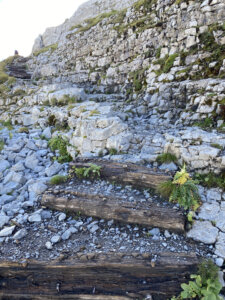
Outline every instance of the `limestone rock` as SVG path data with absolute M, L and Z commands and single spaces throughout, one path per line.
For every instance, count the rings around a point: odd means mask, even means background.
M 219 230 L 210 223 L 212 222 L 206 221 L 196 221 L 194 224 L 192 229 L 187 233 L 187 237 L 190 238 L 192 238 L 197 241 L 207 244 L 214 244 L 217 238 Z

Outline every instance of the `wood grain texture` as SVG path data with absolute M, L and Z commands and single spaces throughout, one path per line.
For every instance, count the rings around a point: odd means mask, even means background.
M 184 232 L 185 222 L 185 218 L 182 212 L 173 209 L 169 207 L 158 206 L 156 203 L 149 202 L 143 203 L 130 202 L 123 199 L 115 198 L 114 196 L 110 197 L 109 196 L 78 192 L 74 190 L 70 190 L 66 191 L 62 190 L 54 193 L 54 188 L 51 194 L 51 190 L 45 193 L 42 198 L 42 205 L 49 208 L 61 211 L 66 211 L 71 214 L 79 212 L 83 215 L 101 218 L 108 220 L 114 219 L 114 220 L 126 223 L 135 224 L 152 227 L 157 227 L 170 230 L 174 232 Z
M 165 300 L 180 292 L 180 284 L 187 281 L 187 277 L 192 273 L 196 272 L 198 261 L 195 254 L 173 253 L 165 253 L 158 255 L 155 260 L 155 255 L 147 254 L 142 255 L 137 253 L 127 254 L 118 253 L 116 254 L 78 253 L 75 257 L 65 261 L 52 261 L 48 262 L 30 261 L 21 263 L 5 262 L 0 262 L 0 299 L 33 299 L 64 299 L 96 299 L 114 300 L 137 299 L 143 299 L 146 295 L 151 294 L 154 300 Z
M 76 161 L 69 164 L 77 168 L 85 167 L 89 167 L 90 163 L 95 164 L 101 167 L 101 177 L 108 180 L 130 185 L 133 185 L 138 187 L 151 188 L 155 189 L 159 184 L 170 179 L 171 177 L 161 172 L 156 172 L 149 168 L 135 164 L 129 163 L 122 163 L 106 160 L 100 159 L 78 158 L 77 157 Z

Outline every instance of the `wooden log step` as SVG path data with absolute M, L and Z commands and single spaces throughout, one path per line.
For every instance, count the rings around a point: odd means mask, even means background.
M 42 198 L 42 205 L 49 208 L 61 211 L 66 211 L 71 214 L 79 212 L 83 215 L 106 219 L 107 220 L 113 219 L 122 222 L 152 227 L 159 227 L 159 228 L 181 233 L 185 231 L 185 218 L 182 212 L 174 209 L 170 207 L 160 206 L 152 202 L 138 203 L 118 198 L 113 195 L 108 196 L 99 194 L 98 195 L 74 190 L 70 190 L 46 191 Z
M 101 166 L 101 177 L 110 181 L 118 182 L 124 184 L 133 185 L 138 187 L 149 188 L 155 188 L 161 183 L 170 179 L 171 177 L 161 172 L 156 172 L 149 168 L 135 164 L 129 163 L 121 163 L 107 160 L 99 159 L 82 158 L 78 158 L 74 161 L 70 165 L 76 168 L 86 167 L 90 167 L 90 164 L 94 164 L 100 166 Z
M 29 261 L 21 263 L 7 262 L 0 262 L 0 299 L 41 299 L 73 299 L 81 299 L 85 300 L 90 299 L 120 300 L 131 299 L 142 299 L 151 294 L 154 300 L 165 300 L 179 293 L 181 283 L 186 282 L 189 275 L 196 272 L 198 261 L 194 253 L 185 254 L 181 253 L 141 254 L 136 253 L 126 254 L 122 253 L 112 254 L 88 253 L 90 254 L 77 253 L 77 255 L 69 260 L 44 262 L 38 261 Z

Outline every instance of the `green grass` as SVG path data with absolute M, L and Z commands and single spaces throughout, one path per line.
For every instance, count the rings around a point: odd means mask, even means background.
M 92 116 L 100 114 L 100 112 L 99 111 L 95 109 L 96 110 L 92 110 L 89 115 L 90 116 Z
M 66 176 L 60 175 L 56 175 L 52 177 L 50 181 L 51 186 L 52 185 L 56 185 L 61 184 L 66 182 L 68 177 Z
M 2 151 L 4 147 L 4 145 L 5 145 L 3 140 L 0 139 L 0 151 Z
M 133 87 L 135 92 L 140 92 L 146 85 L 146 78 L 145 71 L 146 73 L 146 68 L 143 68 L 129 73 L 129 78 L 132 83 L 133 83 Z
M 59 156 L 57 157 L 56 158 L 58 162 L 63 163 L 72 161 L 72 157 L 71 156 L 67 151 L 67 146 L 69 145 L 68 141 L 65 141 L 62 137 L 58 136 L 58 137 L 51 138 L 48 143 L 49 146 L 52 151 L 54 151 L 58 150 L 59 152 Z
M 224 174 L 222 173 L 219 175 L 214 174 L 214 173 L 211 172 L 207 174 L 201 174 L 197 173 L 194 175 L 194 179 L 198 181 L 198 183 L 206 187 L 211 188 L 220 188 L 224 190 L 225 192 L 225 172 Z
M 24 90 L 20 89 L 19 89 L 15 91 L 12 96 L 14 97 L 15 96 L 22 96 L 26 95 L 26 92 Z
M 2 126 L 7 128 L 9 130 L 13 130 L 13 128 L 12 124 L 10 120 L 4 121 L 0 120 L 0 122 Z
M 154 64 L 159 64 L 160 66 L 160 70 L 156 71 L 156 72 L 158 76 L 162 74 L 163 73 L 168 73 L 171 69 L 173 66 L 175 59 L 180 55 L 177 53 L 171 55 L 169 55 L 171 56 L 167 55 L 165 57 L 154 62 Z
M 117 14 L 118 12 L 115 10 L 112 11 L 107 13 L 105 13 L 101 14 L 94 18 L 86 19 L 85 21 L 86 25 L 82 26 L 83 25 L 76 25 L 70 28 L 70 30 L 74 30 L 75 28 L 79 29 L 75 32 L 75 34 L 80 33 L 86 32 L 87 31 L 98 24 L 99 23 L 103 20 L 103 19 L 108 18 L 112 16 Z
M 19 128 L 18 132 L 20 133 L 24 133 L 28 134 L 29 133 L 29 129 L 26 127 L 22 127 L 20 128 Z
M 58 47 L 58 44 L 56 43 L 51 45 L 50 45 L 46 47 L 42 48 L 39 50 L 33 53 L 34 56 L 37 56 L 41 54 L 42 53 L 44 53 L 50 50 L 51 51 L 51 55 Z
M 7 65 L 11 64 L 14 61 L 15 57 L 16 56 L 12 56 L 0 62 L 0 84 L 3 84 L 4 83 L 11 78 L 6 72 L 6 69 Z
M 211 146 L 218 149 L 223 150 L 223 146 L 221 146 L 221 145 L 216 143 L 212 143 Z
M 164 153 L 159 155 L 158 155 L 156 159 L 157 162 L 161 164 L 165 163 L 176 162 L 177 162 L 177 158 L 174 154 L 168 153 Z
M 156 0 L 140 0 L 136 2 L 133 6 L 136 11 L 140 11 L 143 6 L 143 8 L 144 12 L 148 12 L 152 10 L 153 3 L 154 4 L 158 1 Z
M 205 129 L 213 127 L 214 123 L 214 120 L 212 118 L 206 117 L 205 119 L 198 122 L 193 123 L 193 126 L 197 126 L 201 128 Z
M 118 153 L 117 149 L 113 148 L 112 148 L 110 150 L 109 148 L 109 153 L 112 157 L 112 155 L 117 155 Z

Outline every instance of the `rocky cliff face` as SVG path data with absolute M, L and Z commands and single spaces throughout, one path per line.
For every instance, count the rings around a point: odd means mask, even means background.
M 67 31 L 69 31 L 71 27 L 75 26 L 82 23 L 87 19 L 95 17 L 100 14 L 110 12 L 113 10 L 121 10 L 133 4 L 136 0 L 126 0 L 122 1 L 114 0 L 91 0 L 81 5 L 71 18 L 67 19 L 62 25 L 55 27 L 47 28 L 44 34 L 36 38 L 32 51 L 33 52 L 37 51 L 44 47 L 60 42 L 64 37 Z
M 120 138 L 120 142 L 109 143 L 106 137 L 101 145 L 95 141 L 85 140 L 76 132 L 78 139 L 74 139 L 74 144 L 83 154 L 85 146 L 88 151 L 98 152 L 106 147 L 115 147 L 119 150 L 137 149 L 141 152 L 142 158 L 153 162 L 160 150 L 171 151 L 187 163 L 194 169 L 221 170 L 224 166 L 224 159 L 223 152 L 211 146 L 214 138 L 205 144 L 201 141 L 209 141 L 208 133 L 198 129 L 193 137 L 192 128 L 183 129 L 183 125 L 197 125 L 203 128 L 214 128 L 220 131 L 224 129 L 224 110 L 225 64 L 224 3 L 220 1 L 192 1 L 188 2 L 182 1 L 138 1 L 132 6 L 119 12 L 113 11 L 88 20 L 68 31 L 64 30 L 64 38 L 60 39 L 57 45 L 47 47 L 35 53 L 29 62 L 29 68 L 33 70 L 33 79 L 46 79 L 51 83 L 74 85 L 84 88 L 86 92 L 86 100 L 93 99 L 99 101 L 111 101 L 120 98 L 121 102 L 116 101 L 117 109 L 126 114 L 125 119 L 133 118 L 135 114 L 140 118 L 147 117 L 149 124 L 155 128 L 168 128 L 173 124 L 176 130 L 161 140 L 161 133 L 157 131 L 160 138 L 154 143 L 147 133 L 143 134 L 143 128 L 135 127 L 134 131 L 137 136 L 138 144 L 133 140 Z M 215 142 L 224 147 L 224 136 L 217 132 Z M 126 131 L 126 137 L 133 133 L 131 129 Z M 126 147 L 119 146 L 122 140 Z M 187 139 L 190 147 L 186 147 Z

